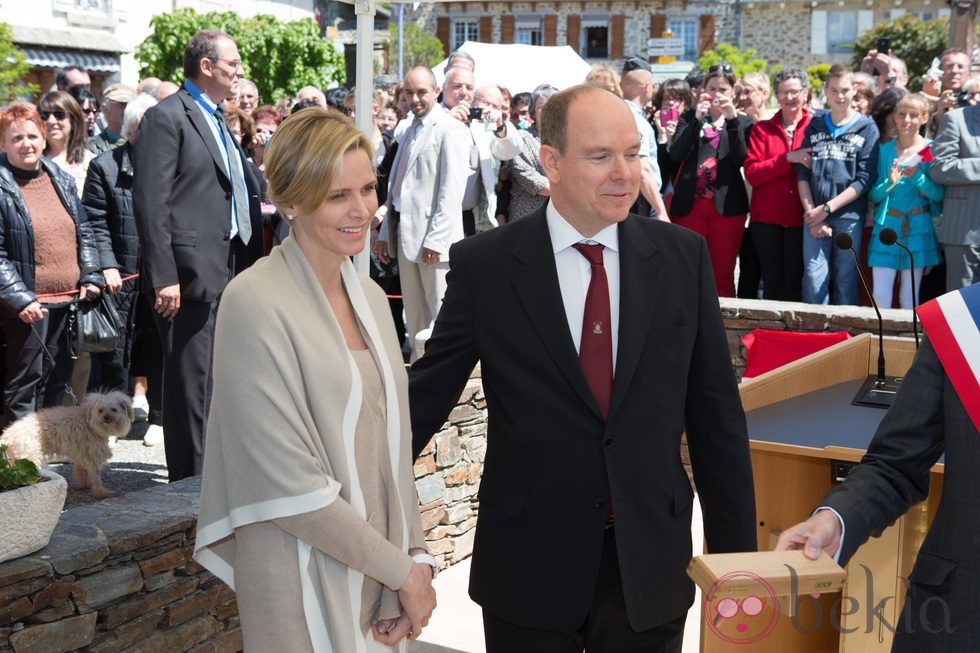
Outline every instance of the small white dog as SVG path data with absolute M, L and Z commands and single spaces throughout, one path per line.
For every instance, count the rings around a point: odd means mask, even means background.
M 28 458 L 40 466 L 46 464 L 49 456 L 56 455 L 65 457 L 73 463 L 74 487 L 81 489 L 90 488 L 93 496 L 103 498 L 112 494 L 102 484 L 100 473 L 102 465 L 113 455 L 109 446 L 109 437 L 123 437 L 129 432 L 134 416 L 130 397 L 118 390 L 106 394 L 94 393 L 86 395 L 79 406 L 60 406 L 42 409 L 27 415 L 10 425 L 0 436 L 0 444 L 8 445 L 7 453 L 12 459 Z

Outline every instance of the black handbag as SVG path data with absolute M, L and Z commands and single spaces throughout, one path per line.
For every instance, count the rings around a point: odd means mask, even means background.
M 103 291 L 96 299 L 89 301 L 78 301 L 73 307 L 74 316 L 72 328 L 73 328 L 71 339 L 73 354 L 80 352 L 105 353 L 114 351 L 125 330 L 125 321 L 118 311 L 114 303 Z

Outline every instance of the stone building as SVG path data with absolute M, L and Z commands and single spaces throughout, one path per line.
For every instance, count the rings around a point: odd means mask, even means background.
M 467 40 L 494 43 L 522 43 L 536 45 L 570 45 L 587 61 L 620 63 L 626 55 L 646 53 L 648 38 L 661 36 L 667 30 L 683 41 L 684 50 L 676 60 L 691 62 L 721 41 L 744 49 L 755 48 L 757 55 L 771 63 L 804 67 L 825 62 L 850 63 L 854 39 L 865 29 L 910 11 L 925 21 L 951 13 L 944 0 L 780 0 L 636 0 L 596 2 L 578 1 L 526 2 L 446 2 L 421 5 L 413 19 L 436 33 L 447 54 Z

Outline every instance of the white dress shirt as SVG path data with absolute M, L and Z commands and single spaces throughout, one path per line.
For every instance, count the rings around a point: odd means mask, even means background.
M 618 224 L 611 225 L 587 239 L 566 221 L 549 201 L 546 211 L 547 224 L 552 242 L 561 294 L 569 329 L 576 351 L 580 351 L 585 302 L 591 276 L 591 266 L 585 256 L 572 246 L 577 243 L 604 244 L 603 259 L 609 290 L 612 337 L 612 351 L 613 369 L 615 373 L 618 344 L 620 293 L 620 270 L 618 236 Z

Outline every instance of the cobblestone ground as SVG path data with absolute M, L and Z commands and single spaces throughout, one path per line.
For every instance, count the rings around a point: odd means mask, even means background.
M 163 444 L 152 447 L 143 446 L 142 439 L 147 427 L 146 421 L 134 424 L 127 440 L 118 440 L 113 450 L 113 455 L 103 468 L 102 477 L 105 487 L 118 495 L 150 487 L 167 482 L 167 470 Z M 54 464 L 49 467 L 57 473 L 65 477 L 69 484 L 69 488 L 64 510 L 97 501 L 87 490 L 78 490 L 73 487 L 72 464 Z

